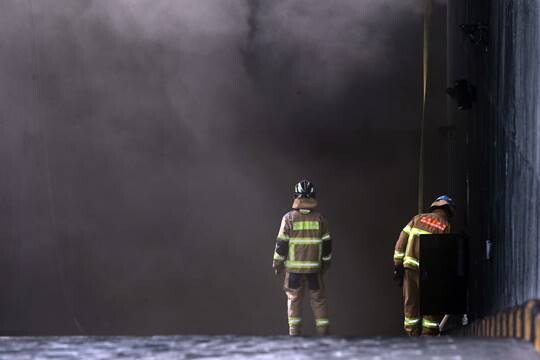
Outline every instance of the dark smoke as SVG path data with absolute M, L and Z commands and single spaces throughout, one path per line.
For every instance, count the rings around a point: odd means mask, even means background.
M 398 232 L 415 210 L 418 133 L 420 106 L 421 2 L 412 0 L 270 1 L 121 0 L 117 1 L 7 0 L 0 2 L 0 153 L 3 172 L 0 195 L 1 273 L 2 286 L 0 331 L 5 334 L 99 333 L 208 333 L 275 334 L 285 332 L 285 299 L 270 267 L 274 240 L 282 214 L 288 210 L 292 186 L 300 178 L 311 178 L 318 186 L 322 210 L 329 219 L 335 242 L 335 263 L 327 281 L 335 334 L 398 334 L 401 321 L 399 292 L 390 282 L 392 247 Z M 444 6 L 438 6 L 435 13 L 428 150 L 427 197 L 446 190 L 445 172 L 434 165 L 445 160 L 444 137 L 436 131 L 444 122 Z

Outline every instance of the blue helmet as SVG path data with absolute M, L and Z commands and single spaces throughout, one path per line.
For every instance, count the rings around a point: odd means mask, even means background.
M 450 216 L 453 216 L 455 212 L 455 204 L 454 200 L 450 197 L 446 195 L 442 195 L 435 199 L 435 201 L 431 204 L 430 209 L 430 211 L 434 211 L 435 209 L 440 208 L 446 209 L 449 213 Z

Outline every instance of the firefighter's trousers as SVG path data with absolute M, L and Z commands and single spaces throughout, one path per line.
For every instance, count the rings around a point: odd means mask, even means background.
M 419 285 L 420 275 L 419 271 L 409 269 L 405 269 L 403 288 L 404 302 L 404 328 L 407 333 L 412 336 L 427 335 L 439 335 L 439 325 L 443 317 L 444 316 L 428 315 L 420 315 L 420 289 Z
M 311 307 L 314 315 L 318 335 L 328 335 L 329 331 L 329 324 L 327 302 L 324 291 L 323 277 L 321 273 L 312 273 L 308 274 L 292 273 L 287 272 L 285 276 L 284 287 L 287 296 L 289 333 L 291 335 L 301 335 L 302 313 L 302 302 L 304 294 L 307 288 L 309 292 L 310 296 Z

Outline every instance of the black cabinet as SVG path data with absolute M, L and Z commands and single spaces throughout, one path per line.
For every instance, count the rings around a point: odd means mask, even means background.
M 467 298 L 468 278 L 467 274 L 468 248 L 467 238 L 459 234 L 420 235 L 420 284 L 421 314 L 429 315 L 450 314 L 467 314 Z

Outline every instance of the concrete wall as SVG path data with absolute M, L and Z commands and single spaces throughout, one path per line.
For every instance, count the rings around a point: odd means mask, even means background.
M 536 0 L 502 1 L 456 1 L 449 3 L 449 82 L 461 77 L 468 78 L 478 89 L 478 102 L 474 109 L 462 114 L 452 109 L 449 119 L 456 126 L 458 135 L 454 144 L 452 182 L 467 205 L 467 215 L 461 220 L 471 236 L 471 305 L 473 316 L 479 317 L 539 296 L 540 182 L 540 2 Z M 489 23 L 489 38 L 487 49 L 471 43 L 458 28 L 461 23 Z M 493 245 L 491 259 L 487 259 L 485 243 L 489 240 Z

